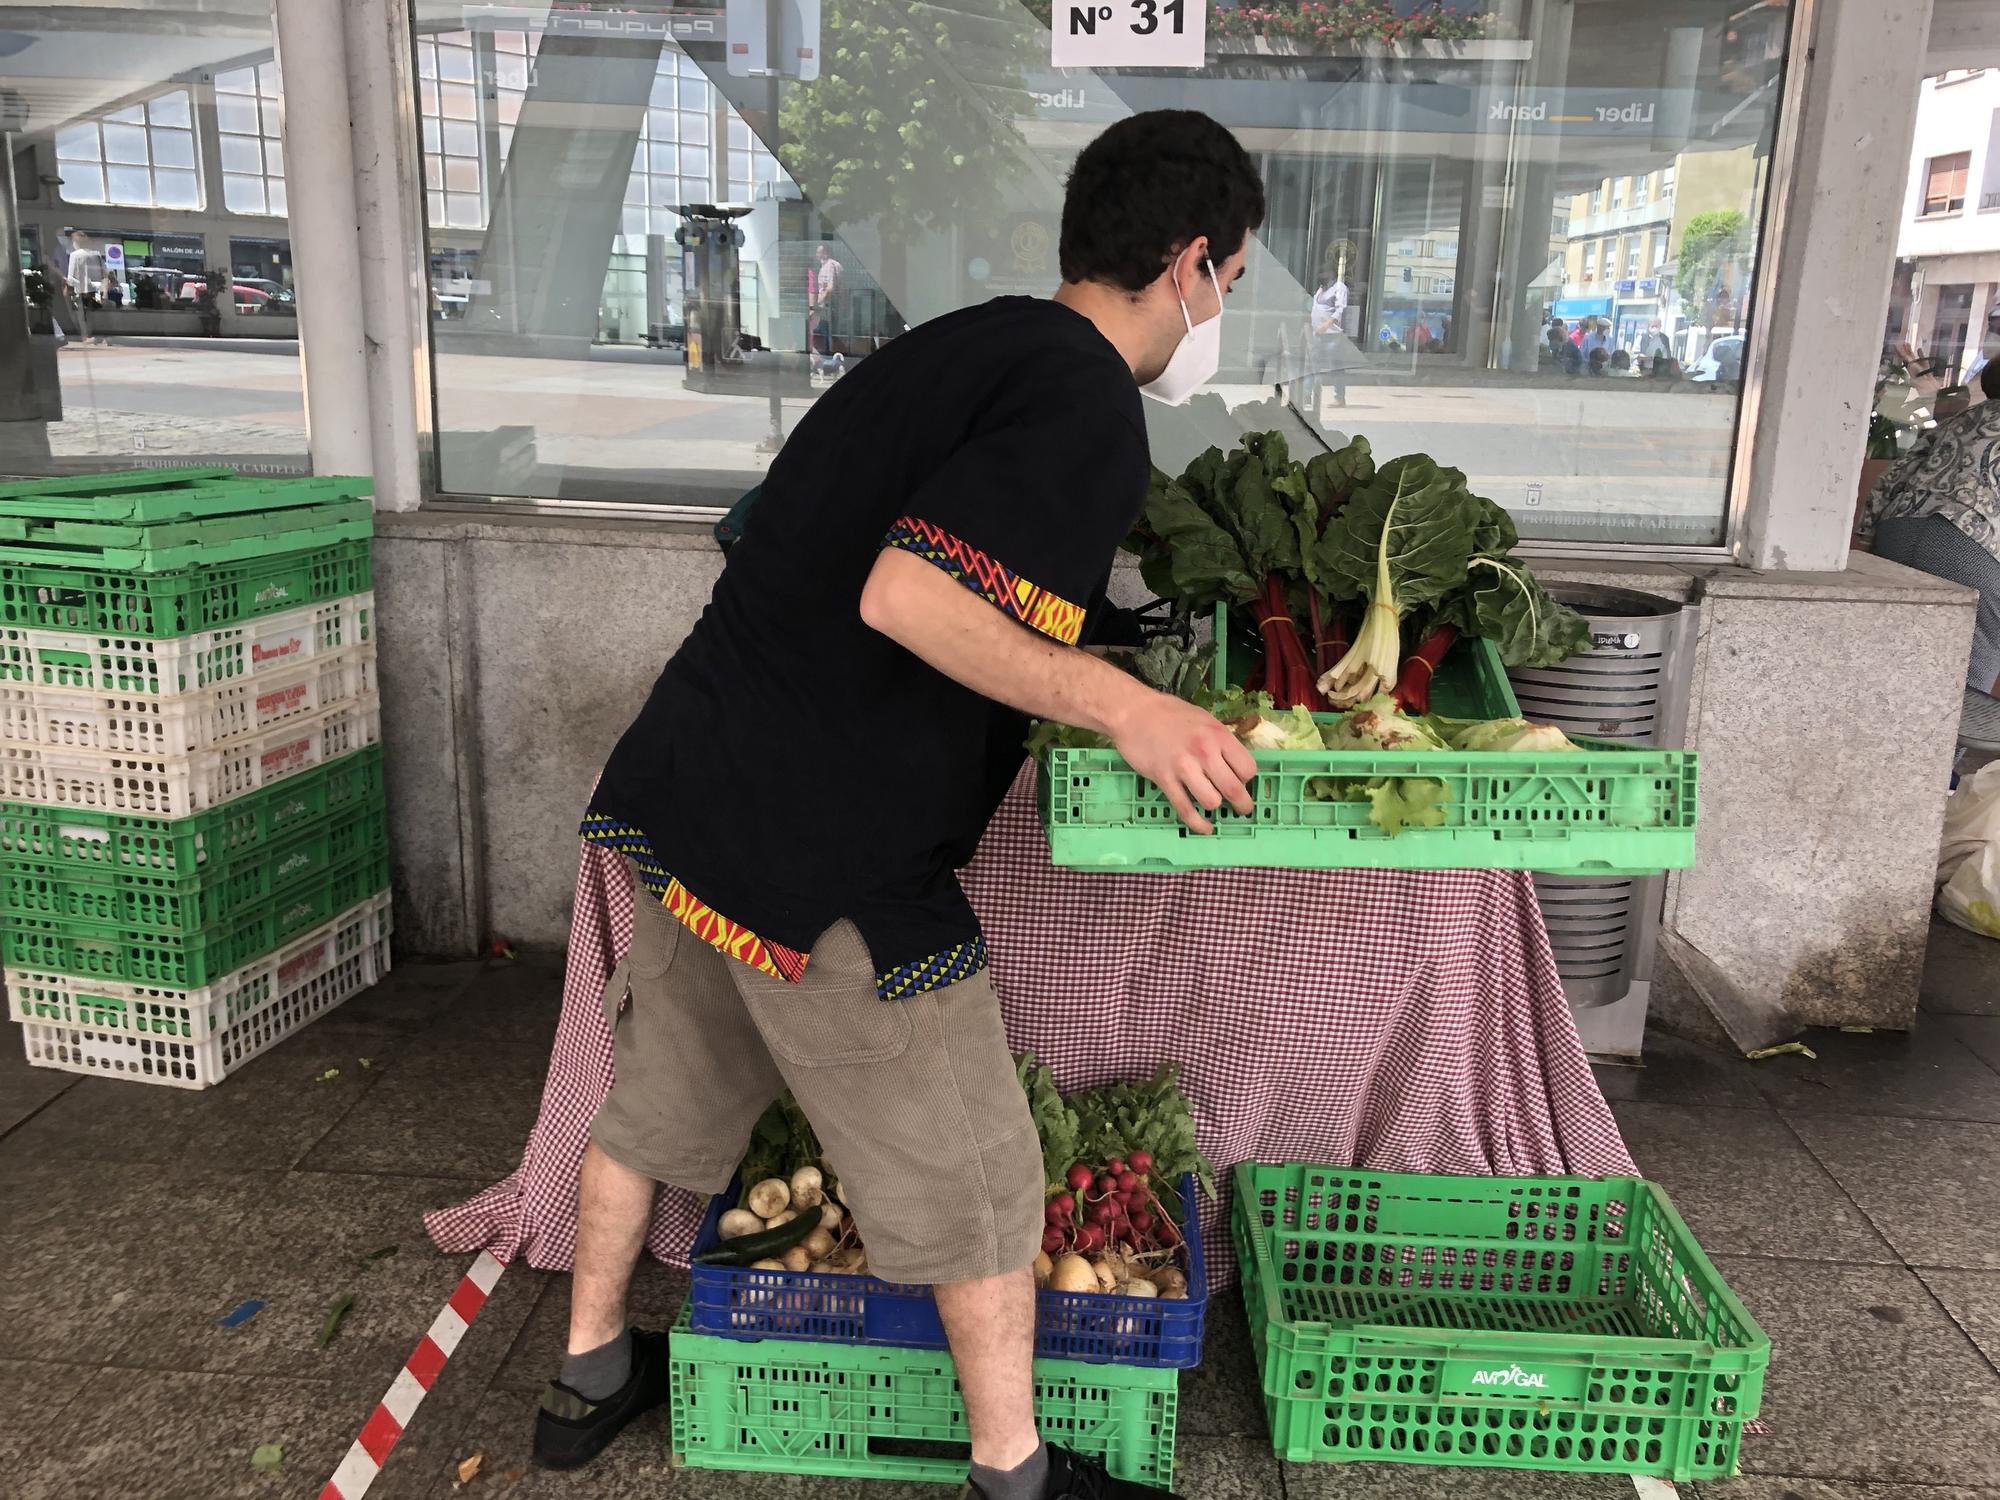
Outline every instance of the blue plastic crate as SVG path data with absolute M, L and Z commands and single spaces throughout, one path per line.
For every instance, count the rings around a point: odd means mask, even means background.
M 770 1338 L 851 1344 L 873 1344 L 935 1350 L 949 1347 L 929 1288 L 896 1285 L 870 1277 L 752 1270 L 695 1264 L 692 1268 L 690 1327 L 697 1333 L 747 1341 Z M 1200 1363 L 1208 1287 L 1196 1206 L 1196 1183 L 1191 1175 L 1181 1179 L 1180 1196 L 1189 1222 L 1186 1231 L 1188 1297 L 1179 1301 L 1039 1291 L 1035 1353 L 1038 1358 L 1159 1368 L 1192 1368 Z M 719 1244 L 721 1214 L 738 1205 L 739 1192 L 715 1196 L 693 1246 L 696 1256 Z

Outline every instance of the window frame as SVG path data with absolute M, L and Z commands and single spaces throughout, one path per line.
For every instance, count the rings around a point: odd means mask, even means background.
M 1917 219 L 1943 219 L 1963 214 L 1967 206 L 1972 152 L 1968 149 L 1933 156 L 1926 159 L 1919 189 Z M 1942 164 L 1953 163 L 1957 165 L 1944 168 L 1946 190 L 1942 195 L 1933 191 Z M 1957 179 L 1957 194 L 1954 198 L 1949 191 L 1951 177 L 1955 172 Z M 1941 203 L 1941 207 L 1932 207 L 1933 203 Z

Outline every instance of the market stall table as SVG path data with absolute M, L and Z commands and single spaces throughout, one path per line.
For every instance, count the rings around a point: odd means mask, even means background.
M 983 923 L 1011 1044 L 1046 1061 L 1066 1090 L 1148 1075 L 1163 1061 L 1180 1061 L 1202 1148 L 1223 1178 L 1237 1161 L 1343 1163 L 1387 1171 L 1465 1174 L 1632 1174 L 1634 1167 L 1577 1040 L 1528 875 L 1495 871 L 1207 871 L 1178 874 L 1082 874 L 1053 867 L 1036 810 L 1033 771 L 1024 770 L 961 880 Z M 601 997 L 632 936 L 633 886 L 624 860 L 599 846 L 583 846 L 561 1012 L 540 1114 L 518 1171 L 467 1202 L 428 1214 L 426 1224 L 439 1248 L 569 1270 L 574 1255 L 579 1171 L 593 1116 L 612 1083 L 612 1044 Z M 684 1265 L 706 1201 L 671 1187 L 660 1192 L 646 1244 L 661 1260 Z M 1221 1204 L 1209 1201 L 1201 1214 L 1212 1276 L 1225 1285 L 1235 1278 Z

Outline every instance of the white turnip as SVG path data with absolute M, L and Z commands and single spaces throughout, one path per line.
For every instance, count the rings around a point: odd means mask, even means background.
M 786 1252 L 783 1258 L 783 1265 L 786 1270 L 797 1273 L 807 1271 L 813 1259 L 804 1246 L 795 1246 Z
M 789 1185 L 783 1179 L 771 1178 L 756 1183 L 745 1196 L 745 1204 L 749 1210 L 768 1222 L 789 1206 L 791 1197 Z
M 792 1174 L 789 1185 L 790 1205 L 802 1210 L 820 1204 L 825 1198 L 822 1173 L 815 1167 L 807 1166 L 800 1168 Z
M 794 1209 L 786 1209 L 768 1218 L 765 1222 L 767 1228 L 776 1228 L 792 1221 L 798 1217 L 798 1211 Z
M 778 1259 L 770 1258 L 765 1258 L 752 1263 L 749 1269 L 756 1271 L 782 1271 L 786 1269 L 784 1262 Z
M 1096 1293 L 1099 1289 L 1098 1276 L 1091 1264 L 1080 1255 L 1069 1254 L 1054 1263 L 1049 1281 L 1050 1289 L 1059 1293 Z
M 746 1209 L 739 1208 L 727 1211 L 720 1219 L 719 1232 L 722 1240 L 730 1240 L 761 1232 L 766 1226 L 762 1217 Z
M 1124 1295 L 1136 1298 L 1155 1298 L 1159 1296 L 1159 1290 L 1151 1280 L 1135 1279 L 1125 1283 L 1122 1289 Z
M 1038 1252 L 1033 1266 L 1035 1283 L 1038 1288 L 1047 1286 L 1053 1270 L 1053 1263 L 1048 1252 Z
M 823 1259 L 831 1255 L 835 1247 L 835 1239 L 823 1225 L 808 1234 L 801 1246 L 811 1259 L 816 1260 Z

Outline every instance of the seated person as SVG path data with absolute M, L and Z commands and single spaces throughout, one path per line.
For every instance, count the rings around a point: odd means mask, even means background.
M 1986 400 L 1925 433 L 1910 452 L 1881 476 L 1863 508 L 1857 536 L 1878 555 L 1976 590 L 1979 598 L 1959 734 L 1960 742 L 2000 743 L 2000 364 L 1989 363 L 1978 381 Z

